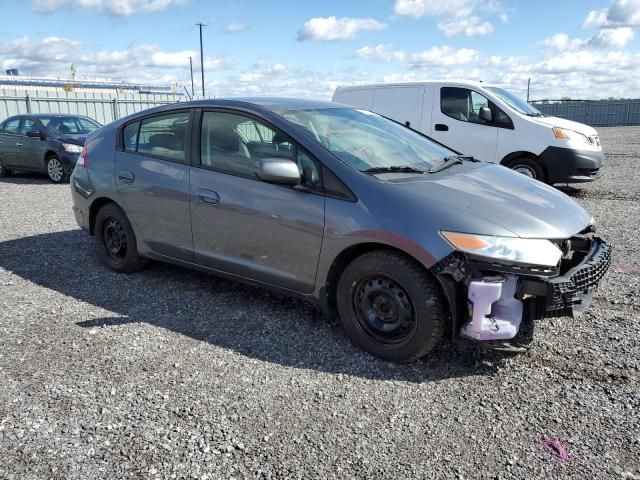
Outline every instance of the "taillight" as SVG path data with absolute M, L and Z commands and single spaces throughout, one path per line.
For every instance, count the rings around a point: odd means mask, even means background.
M 87 149 L 86 145 L 82 147 L 82 151 L 77 161 L 77 166 L 81 166 L 85 168 L 88 168 L 88 160 Z

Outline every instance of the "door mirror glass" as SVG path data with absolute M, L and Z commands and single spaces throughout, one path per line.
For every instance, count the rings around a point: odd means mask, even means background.
M 487 123 L 493 123 L 493 114 L 490 108 L 486 107 L 481 107 L 479 113 L 479 119 Z
M 288 185 L 298 185 L 301 181 L 301 177 L 297 163 L 289 159 L 275 157 L 277 158 L 263 158 L 257 162 L 256 175 L 262 180 L 267 182 Z

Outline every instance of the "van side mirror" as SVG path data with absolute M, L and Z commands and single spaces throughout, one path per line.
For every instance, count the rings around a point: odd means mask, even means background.
M 301 177 L 297 163 L 289 159 L 285 158 L 272 157 L 260 159 L 257 163 L 256 174 L 261 180 L 272 183 L 295 186 L 301 183 Z
M 481 107 L 479 113 L 479 118 L 483 121 L 487 123 L 493 123 L 494 119 L 493 118 L 493 113 L 489 107 Z

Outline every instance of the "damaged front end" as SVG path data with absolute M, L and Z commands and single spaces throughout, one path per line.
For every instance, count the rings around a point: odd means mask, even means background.
M 501 347 L 510 342 L 517 344 L 518 333 L 524 330 L 523 325 L 531 325 L 533 321 L 545 318 L 579 314 L 589 307 L 593 293 L 610 266 L 612 246 L 589 228 L 579 234 L 563 241 L 553 241 L 562 252 L 562 258 L 555 267 L 546 267 L 501 261 L 466 253 L 455 251 L 440 261 L 431 269 L 440 282 L 451 309 L 451 338 L 461 337 Z

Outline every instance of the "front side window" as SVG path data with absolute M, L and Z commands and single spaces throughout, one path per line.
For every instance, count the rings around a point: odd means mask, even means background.
M 28 119 L 24 119 L 20 130 L 20 134 L 25 136 L 29 133 L 40 133 L 40 130 L 36 123 L 32 120 Z
M 318 186 L 320 182 L 319 169 L 317 163 L 308 155 L 297 148 L 290 139 L 259 121 L 240 115 L 223 112 L 204 112 L 202 122 L 201 145 L 201 165 L 210 168 L 256 179 L 255 173 L 258 160 L 266 158 L 286 158 L 295 161 L 298 165 L 303 184 L 310 186 Z
M 11 119 L 7 121 L 4 124 L 3 132 L 5 133 L 12 134 L 17 134 L 19 133 L 19 129 L 20 119 Z
M 443 87 L 441 90 L 441 111 L 446 115 L 460 121 L 509 128 L 514 128 L 511 119 L 501 109 L 491 102 L 483 95 L 475 91 L 466 88 L 450 87 Z M 486 122 L 480 118 L 480 112 L 481 108 L 490 108 L 493 114 L 494 118 L 493 122 Z
M 151 117 L 142 120 L 140 127 L 136 151 L 141 154 L 146 154 L 156 156 L 165 159 L 184 163 L 186 158 L 185 152 L 190 113 L 188 112 L 180 112 L 171 114 Z
M 298 110 L 280 110 L 280 114 L 289 121 L 299 126 L 316 141 L 347 164 L 361 171 L 378 168 L 395 167 L 409 167 L 426 170 L 455 153 L 414 131 L 374 113 L 363 110 L 339 107 Z

